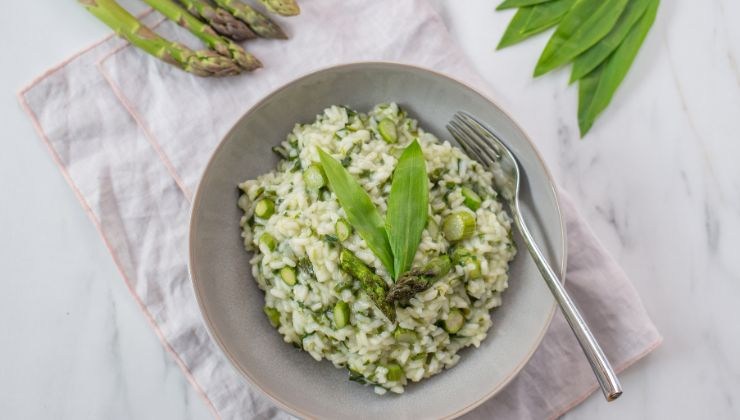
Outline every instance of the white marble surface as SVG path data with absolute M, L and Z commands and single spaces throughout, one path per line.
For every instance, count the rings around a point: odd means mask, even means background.
M 636 62 L 609 109 L 584 141 L 578 139 L 575 115 L 576 90 L 568 85 L 565 70 L 534 80 L 530 76 L 545 36 L 496 53 L 495 45 L 511 14 L 494 11 L 495 0 L 434 0 L 446 22 L 477 69 L 488 79 L 500 101 L 534 138 L 560 183 L 571 192 L 592 226 L 632 278 L 666 341 L 661 348 L 622 375 L 626 395 L 609 406 L 596 394 L 564 417 L 571 419 L 618 418 L 653 419 L 734 418 L 740 411 L 740 401 L 734 391 L 740 386 L 740 310 L 740 164 L 740 42 L 740 3 L 736 0 L 663 0 L 657 21 Z M 210 414 L 167 355 L 129 295 L 103 245 L 17 103 L 14 93 L 33 77 L 104 35 L 106 31 L 73 2 L 13 2 L 0 17 L 0 35 L 6 40 L 0 74 L 0 113 L 3 117 L 3 151 L 0 155 L 0 332 L 0 418 L 118 418 L 165 419 L 210 418 Z

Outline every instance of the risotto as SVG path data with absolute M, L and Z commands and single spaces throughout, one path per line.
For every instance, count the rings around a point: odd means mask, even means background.
M 402 393 L 406 384 L 427 378 L 455 365 L 460 360 L 459 349 L 480 345 L 491 325 L 491 309 L 502 304 L 501 293 L 507 288 L 509 263 L 515 255 L 510 218 L 503 210 L 492 185 L 492 175 L 457 148 L 427 132 L 394 103 L 378 105 L 366 114 L 341 106 L 330 106 L 310 124 L 298 124 L 275 151 L 282 157 L 275 170 L 238 185 L 243 193 L 237 203 L 244 212 L 241 222 L 244 245 L 251 253 L 252 274 L 265 294 L 265 315 L 287 343 L 292 343 L 318 361 L 326 358 L 339 368 L 347 369 L 351 380 L 372 385 L 377 393 Z M 343 256 L 355 258 L 365 274 L 379 281 L 383 293 L 395 290 L 393 276 L 352 224 L 321 170 L 319 148 L 336 159 L 363 188 L 381 215 L 386 214 L 393 172 L 404 149 L 416 140 L 421 148 L 428 176 L 428 218 L 410 267 L 427 267 L 441 261 L 442 270 L 415 270 L 428 280 L 416 293 L 391 304 L 392 317 L 381 306 L 362 277 L 344 266 Z

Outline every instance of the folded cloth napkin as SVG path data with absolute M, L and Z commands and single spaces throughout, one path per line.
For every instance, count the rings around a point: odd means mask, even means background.
M 399 61 L 435 69 L 486 90 L 450 37 L 440 18 L 425 0 L 375 0 L 324 0 L 304 3 L 301 16 L 283 22 L 294 36 L 287 42 L 261 40 L 246 44 L 264 63 L 266 68 L 253 74 L 224 79 L 204 79 L 185 74 L 147 56 L 114 36 L 103 40 L 51 70 L 20 92 L 20 100 L 58 165 L 103 238 L 131 292 L 164 345 L 216 416 L 226 418 L 290 418 L 237 374 L 210 339 L 200 317 L 186 269 L 189 200 L 206 161 L 217 142 L 243 112 L 270 91 L 298 75 L 332 64 L 361 60 Z M 564 192 L 559 195 L 567 225 L 568 249 L 567 286 L 617 370 L 624 369 L 656 347 L 662 341 L 629 280 L 597 240 Z M 557 312 L 538 350 L 518 376 L 500 393 L 467 415 L 472 418 L 538 419 L 558 417 L 597 390 L 597 384 L 580 349 L 563 317 Z M 151 12 L 142 19 L 169 38 L 192 42 L 183 31 Z

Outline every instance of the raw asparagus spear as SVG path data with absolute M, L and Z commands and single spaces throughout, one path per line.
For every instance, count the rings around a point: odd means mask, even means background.
M 145 26 L 113 0 L 79 0 L 82 5 L 92 14 L 112 29 L 120 36 L 126 39 L 138 48 L 170 64 L 178 67 L 188 72 L 201 76 L 225 76 L 238 74 L 242 71 L 233 61 L 212 51 L 194 51 L 181 44 L 164 39 Z
M 248 5 L 238 0 L 214 0 L 218 5 L 230 12 L 230 13 L 244 22 L 258 35 L 265 38 L 270 38 L 287 39 L 287 36 L 278 25 L 271 20 Z
M 179 0 L 192 15 L 199 16 L 204 20 L 218 33 L 235 41 L 242 41 L 258 37 L 246 24 L 232 15 L 222 8 L 214 7 L 206 1 L 200 0 Z
M 259 0 L 270 12 L 278 14 L 284 16 L 294 16 L 300 14 L 300 9 L 298 5 L 295 0 Z
M 378 275 L 372 272 L 368 266 L 348 249 L 342 249 L 339 257 L 340 268 L 348 274 L 359 281 L 363 290 L 368 294 L 371 299 L 375 304 L 391 322 L 395 322 L 396 316 L 394 306 L 386 301 L 387 286 L 384 280 Z
M 242 68 L 248 71 L 261 67 L 261 63 L 253 56 L 245 51 L 242 47 L 230 40 L 220 36 L 209 26 L 193 16 L 177 4 L 172 0 L 143 0 L 148 4 L 174 22 L 187 29 L 219 54 L 230 58 Z
M 449 256 L 445 255 L 441 255 L 431 260 L 421 269 L 413 269 L 402 275 L 389 290 L 386 296 L 386 301 L 390 304 L 396 302 L 404 304 L 408 302 L 413 296 L 420 292 L 428 289 L 434 282 L 448 273 L 451 268 L 451 261 Z

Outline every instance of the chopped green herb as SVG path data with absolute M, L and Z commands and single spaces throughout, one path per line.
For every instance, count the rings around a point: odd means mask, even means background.
M 298 262 L 297 266 L 301 270 L 308 275 L 312 277 L 316 277 L 315 276 L 313 265 L 309 259 L 307 258 L 301 258 Z

